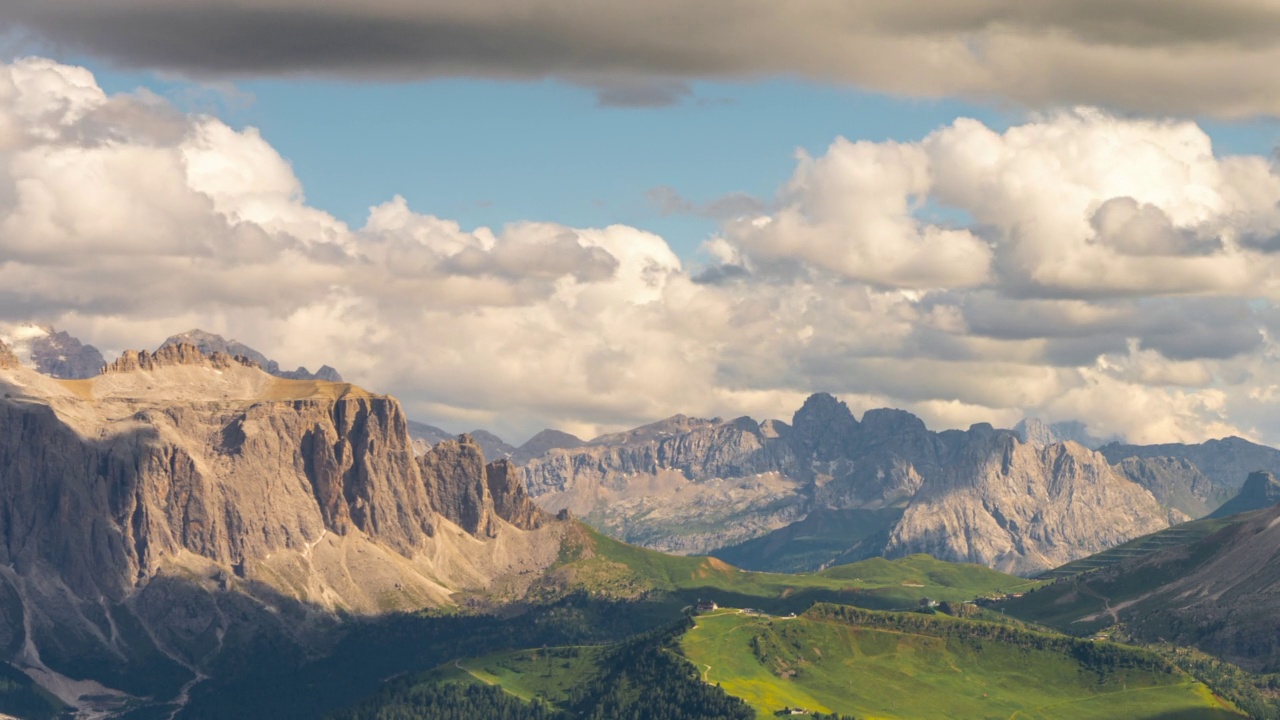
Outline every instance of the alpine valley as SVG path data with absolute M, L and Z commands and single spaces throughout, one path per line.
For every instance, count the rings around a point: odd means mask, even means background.
M 1193 445 L 1138 446 L 1092 437 L 1079 424 L 1026 421 L 1010 431 L 987 425 L 937 432 L 900 409 L 871 410 L 858 419 L 832 395 L 813 394 L 789 421 L 675 418 L 587 441 L 548 429 L 517 448 L 482 430 L 459 436 L 408 418 L 397 400 L 345 383 L 334 368 L 288 370 L 245 345 L 197 330 L 170 337 L 153 351 L 125 351 L 112 360 L 53 327 L 29 325 L 0 332 L 0 621 L 0 714 L 24 718 L 610 718 L 710 720 L 801 714 L 813 717 L 1280 718 L 1277 578 L 1280 451 L 1234 437 Z

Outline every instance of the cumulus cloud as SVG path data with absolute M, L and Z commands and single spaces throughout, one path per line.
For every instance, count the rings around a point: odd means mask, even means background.
M 768 0 L 651 0 L 647 2 L 552 0 L 536 3 L 505 0 L 371 0 L 358 4 L 304 0 L 211 0 L 8 0 L 0 11 L 0 24 L 77 52 L 87 52 L 128 66 L 170 69 L 200 75 L 320 74 L 396 78 L 451 76 L 518 78 L 557 77 L 599 89 L 602 104 L 647 105 L 673 103 L 689 93 L 683 79 L 797 76 L 914 96 L 1000 98 L 1035 107 L 1085 103 L 1128 110 L 1231 117 L 1280 114 L 1280 80 L 1271 69 L 1280 66 L 1280 8 L 1260 0 L 927 0 L 907 4 L 806 0 L 781 6 Z
M 688 268 L 661 237 L 633 227 L 575 228 L 548 222 L 517 222 L 501 228 L 465 228 L 392 196 L 355 228 L 310 205 L 288 162 L 252 128 L 236 129 L 209 115 L 183 114 L 147 93 L 107 96 L 85 70 L 33 58 L 0 67 L 0 315 L 3 320 L 52 322 L 109 351 L 152 346 L 175 331 L 199 327 L 237 337 L 287 365 L 330 363 L 359 384 L 400 396 L 413 415 L 455 428 L 488 426 L 516 440 L 548 424 L 588 435 L 674 414 L 788 416 L 811 390 L 836 391 L 858 411 L 885 405 L 904 407 L 942 428 L 984 421 L 1009 425 L 1023 414 L 1085 421 L 1096 435 L 1122 434 L 1136 441 L 1191 440 L 1231 433 L 1280 442 L 1280 313 L 1276 308 L 1280 257 L 1252 238 L 1280 235 L 1280 177 L 1266 157 L 1220 157 L 1194 123 L 1127 119 L 1088 109 L 1044 116 L 1000 133 L 963 119 L 909 144 L 834 141 L 824 154 L 802 155 L 771 204 L 739 208 L 705 246 L 709 266 Z

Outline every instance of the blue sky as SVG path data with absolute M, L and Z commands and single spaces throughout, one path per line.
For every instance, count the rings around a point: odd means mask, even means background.
M 645 194 L 657 186 L 668 186 L 693 203 L 704 203 L 734 192 L 769 200 L 794 169 L 797 148 L 818 155 L 835 139 L 914 141 L 962 116 L 976 118 L 996 130 L 1027 118 L 1025 110 L 956 100 L 919 100 L 789 79 L 741 83 L 694 82 L 692 95 L 676 105 L 657 107 L 601 107 L 590 90 L 555 81 L 446 80 L 372 83 L 273 79 L 201 84 L 152 73 L 121 72 L 87 58 L 70 59 L 93 69 L 104 89 L 117 93 L 144 87 L 189 110 L 212 113 L 236 127 L 253 126 L 292 163 L 310 203 L 359 228 L 371 207 L 401 194 L 415 211 L 459 221 L 465 229 L 524 220 L 547 220 L 581 228 L 625 224 L 661 234 L 683 258 L 697 260 L 698 246 L 716 231 L 717 220 L 692 214 L 663 214 Z M 1228 122 L 1201 119 L 1219 154 L 1268 154 L 1280 143 L 1280 128 L 1273 119 Z

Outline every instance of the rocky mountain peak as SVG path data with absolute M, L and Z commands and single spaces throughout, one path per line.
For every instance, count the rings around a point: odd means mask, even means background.
M 793 437 L 806 454 L 810 454 L 819 460 L 828 461 L 843 457 L 852 443 L 860 425 L 846 404 L 827 393 L 815 393 L 807 398 L 802 407 L 794 414 L 792 424 Z
M 765 420 L 759 423 L 759 431 L 762 437 L 769 439 L 781 438 L 789 436 L 792 430 L 791 426 L 784 422 L 776 420 Z
M 1048 445 L 1058 442 L 1072 441 L 1092 449 L 1097 449 L 1110 442 L 1114 442 L 1116 438 L 1105 439 L 1092 435 L 1084 424 L 1078 421 L 1066 421 L 1047 423 L 1037 417 L 1027 417 L 1014 426 L 1013 431 L 1025 442 L 1035 445 Z
M 550 517 L 536 505 L 527 493 L 521 480 L 519 468 L 508 459 L 501 459 L 486 465 L 485 470 L 485 483 L 492 501 L 494 512 L 504 520 L 522 529 L 533 530 L 541 527 Z
M 512 454 L 510 459 L 519 465 L 546 454 L 552 450 L 561 449 L 571 449 L 585 446 L 588 443 L 573 435 L 562 431 L 551 429 L 544 429 L 535 435 L 522 445 Z
M 1216 510 L 1210 517 L 1224 517 L 1244 512 L 1261 509 L 1273 506 L 1280 502 L 1280 483 L 1275 474 L 1265 471 L 1255 471 L 1248 475 L 1239 493 Z
M 205 355 L 220 353 L 233 357 L 242 356 L 251 360 L 268 374 L 285 379 L 308 380 L 319 380 L 333 382 L 342 382 L 343 378 L 335 369 L 327 365 L 322 366 L 316 373 L 312 373 L 303 366 L 291 371 L 282 369 L 278 362 L 268 358 L 258 351 L 236 340 L 228 340 L 219 335 L 198 329 L 193 329 L 168 338 L 159 348 L 179 345 L 192 345 Z
M 1280 483 L 1274 474 L 1264 471 L 1257 471 L 1248 476 L 1242 488 L 1241 495 L 1257 497 L 1274 498 L 1273 502 L 1280 502 Z
M 869 409 L 864 415 L 861 422 L 861 429 L 865 434 L 876 435 L 923 434 L 928 432 L 926 425 L 920 418 L 905 410 L 889 408 Z
M 153 353 L 146 351 L 127 350 L 117 359 L 103 368 L 102 374 L 112 374 L 153 370 L 163 367 L 183 365 L 211 367 L 215 369 L 227 369 L 237 365 L 254 368 L 261 367 L 252 359 L 242 355 L 233 356 L 220 352 L 205 354 L 194 345 L 186 343 L 163 346 Z
M 17 325 L 0 326 L 0 339 L 5 341 L 18 359 L 38 372 L 52 377 L 66 379 L 83 379 L 97 375 L 105 363 L 101 353 L 93 345 L 87 345 L 64 331 L 58 331 L 49 325 L 26 323 Z

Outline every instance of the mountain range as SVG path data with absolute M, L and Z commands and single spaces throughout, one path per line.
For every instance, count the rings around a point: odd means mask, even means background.
M 516 598 L 557 559 L 567 526 L 531 504 L 510 461 L 486 463 L 479 446 L 466 436 L 441 443 L 415 457 L 403 411 L 395 400 L 340 382 L 275 378 L 249 358 L 172 342 L 155 351 L 126 352 L 90 379 L 57 380 L 26 367 L 12 351 L 0 345 L 0 472 L 0 659 L 15 663 L 71 704 L 125 705 L 134 697 L 178 697 L 209 673 L 266 642 L 307 652 L 343 617 L 456 605 L 458 592 Z
M 668 552 L 712 554 L 745 568 L 788 571 L 809 570 L 879 555 L 894 557 L 924 551 L 949 560 L 980 563 L 1010 572 L 1033 574 L 1168 525 L 1207 515 L 1234 495 L 1253 470 L 1280 472 L 1280 451 L 1235 437 L 1191 445 L 1137 446 L 1091 437 L 1076 423 L 1046 424 L 1031 418 L 1010 431 L 979 423 L 964 431 L 930 432 L 919 418 L 898 409 L 871 410 L 858 421 L 843 403 L 828 394 L 815 394 L 795 414 L 791 422 L 691 418 L 681 415 L 630 431 L 584 441 L 562 433 L 543 432 L 510 456 L 523 465 L 530 492 L 545 509 L 568 509 L 614 537 Z
M 396 399 L 303 371 L 288 377 L 244 345 L 195 331 L 168 339 L 155 351 L 126 351 L 88 378 L 55 377 L 28 344 L 0 352 L 0 675 L 15 667 L 88 718 L 162 704 L 177 716 L 203 687 L 202 707 L 218 707 L 219 684 L 259 657 L 291 668 L 325 668 L 364 620 L 425 612 L 518 614 L 578 593 L 595 601 L 650 602 L 667 592 L 686 605 L 709 590 L 780 611 L 824 599 L 898 608 L 954 572 L 934 567 L 909 585 L 896 574 L 929 556 L 977 565 L 949 566 L 988 589 L 1025 583 L 978 566 L 1027 576 L 1058 567 L 1055 583 L 1035 597 L 1068 597 L 1054 612 L 1082 603 L 1080 616 L 1126 621 L 1125 608 L 1142 608 L 1160 621 L 1131 623 L 1145 640 L 1169 635 L 1258 668 L 1272 668 L 1277 648 L 1249 640 L 1274 608 L 1271 536 L 1280 452 L 1236 437 L 1193 445 L 1134 446 L 1085 437 L 1097 450 L 1062 435 L 1082 429 L 1028 421 L 1009 431 L 982 424 L 937 433 L 901 409 L 870 410 L 857 420 L 844 402 L 822 392 L 809 397 L 788 422 L 682 416 L 587 441 L 550 429 L 516 448 L 483 431 L 456 436 L 408 419 Z M 739 571 L 815 569 L 878 557 L 903 558 L 882 584 L 865 587 L 884 559 L 806 577 Z M 616 543 L 583 527 L 575 515 L 613 537 L 670 551 L 715 557 L 675 558 Z M 86 347 L 49 329 L 41 336 L 63 348 Z M 572 613 L 553 622 L 562 634 L 582 621 Z M 1139 562 L 1126 547 L 1156 547 Z

